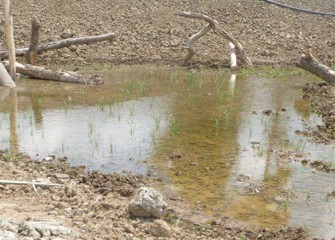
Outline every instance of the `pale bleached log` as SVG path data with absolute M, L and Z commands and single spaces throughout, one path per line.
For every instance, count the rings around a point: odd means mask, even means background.
M 301 56 L 299 61 L 296 65 L 301 68 L 308 71 L 313 74 L 314 74 L 324 80 L 331 84 L 335 84 L 335 71 L 329 67 L 326 66 L 320 62 L 315 58 L 313 56 L 309 51 L 306 55 Z
M 211 25 L 209 24 L 198 32 L 190 37 L 186 44 L 188 52 L 184 59 L 184 64 L 185 64 L 192 58 L 195 53 L 194 47 L 194 43 L 203 36 L 211 29 Z
M 45 51 L 58 49 L 70 46 L 71 45 L 75 45 L 86 44 L 103 41 L 111 40 L 115 38 L 117 34 L 111 33 L 107 33 L 109 34 L 105 34 L 94 36 L 90 36 L 74 38 L 65 39 L 53 42 L 48 43 L 38 47 L 37 51 L 38 55 Z M 16 56 L 24 56 L 30 48 L 22 48 L 16 50 Z M 1 59 L 5 59 L 8 58 L 8 52 L 3 50 L 0 54 Z
M 183 11 L 178 13 L 177 14 L 177 15 L 188 18 L 193 18 L 203 20 L 209 23 L 211 27 L 219 33 L 226 39 L 234 45 L 237 51 L 237 58 L 239 58 L 245 65 L 250 66 L 253 64 L 247 55 L 241 43 L 239 42 L 230 34 L 227 31 L 220 27 L 217 21 L 203 14 L 193 13 Z
M 74 72 L 69 72 L 55 71 L 38 66 L 36 66 L 28 64 L 24 65 L 19 63 L 16 63 L 16 68 L 18 73 L 37 79 L 46 80 L 47 80 L 76 83 L 87 84 L 102 84 L 103 82 L 102 76 L 97 74 L 91 75 L 81 75 Z M 5 65 L 6 67 L 9 65 Z
M 14 82 L 6 69 L 2 63 L 0 61 L 0 86 L 11 88 L 15 88 L 16 86 L 15 82 Z
M 16 63 L 15 51 L 15 47 L 13 29 L 13 15 L 12 17 L 13 5 L 12 0 L 4 0 L 4 5 L 5 25 L 5 30 L 6 40 L 9 56 L 9 73 L 12 79 L 15 80 L 16 76 L 15 61 Z
M 231 55 L 231 68 L 237 67 L 237 63 L 236 50 L 235 45 L 233 43 L 229 42 L 229 47 Z
M 20 181 L 4 180 L 0 180 L 0 184 L 7 185 L 7 184 L 22 185 L 27 185 L 44 186 L 63 186 L 60 184 L 54 184 L 42 182 L 38 182 Z

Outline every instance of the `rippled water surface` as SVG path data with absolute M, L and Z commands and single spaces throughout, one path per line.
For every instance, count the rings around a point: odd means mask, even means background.
M 39 159 L 52 155 L 67 156 L 72 165 L 85 165 L 89 170 L 112 171 L 130 171 L 142 174 L 150 173 L 159 176 L 165 180 L 161 187 L 179 195 L 193 206 L 210 213 L 221 213 L 248 224 L 270 228 L 279 228 L 285 226 L 301 226 L 311 230 L 314 235 L 329 239 L 335 236 L 335 200 L 326 196 L 335 190 L 335 176 L 310 169 L 294 160 L 304 158 L 334 162 L 334 145 L 326 146 L 312 143 L 306 138 L 295 134 L 295 130 L 303 130 L 308 126 L 314 126 L 322 122 L 302 99 L 301 87 L 309 80 L 307 76 L 291 69 L 276 71 L 270 68 L 260 73 L 241 71 L 235 75 L 218 71 L 195 71 L 144 68 L 122 68 L 104 72 L 105 85 L 99 86 L 86 86 L 43 81 L 19 80 L 18 92 L 7 95 L 1 90 L 0 97 L 0 148 L 16 152 L 25 152 L 34 158 Z M 266 109 L 269 114 L 263 114 Z

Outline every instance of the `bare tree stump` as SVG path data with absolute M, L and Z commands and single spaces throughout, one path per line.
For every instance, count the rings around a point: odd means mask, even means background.
M 31 34 L 30 46 L 28 50 L 25 55 L 26 63 L 34 65 L 36 65 L 37 52 L 38 48 L 39 38 L 39 30 L 41 26 L 40 22 L 35 18 L 33 18 L 31 22 L 32 27 Z
M 227 31 L 220 27 L 217 21 L 203 14 L 193 13 L 182 11 L 184 12 L 181 12 L 177 13 L 177 15 L 188 18 L 193 18 L 203 20 L 209 23 L 208 27 L 209 26 L 218 32 L 226 39 L 231 43 L 233 44 L 237 51 L 237 58 L 241 60 L 245 65 L 250 66 L 253 64 L 247 55 L 241 43 L 237 41 L 234 37 L 227 32 Z M 200 32 L 192 36 L 198 35 L 198 37 L 194 40 L 198 40 L 201 37 L 206 33 L 208 32 L 208 31 L 201 35 L 200 33 L 201 31 Z M 191 40 L 190 38 L 188 42 Z M 185 59 L 187 59 L 186 56 Z M 231 59 L 233 58 L 232 56 Z
M 4 12 L 5 18 L 5 26 L 6 38 L 7 46 L 9 54 L 9 73 L 12 79 L 15 80 L 16 76 L 15 61 L 16 63 L 15 50 L 14 38 L 13 29 L 13 20 L 12 13 L 13 7 L 12 0 L 4 0 L 4 8 L 5 14 Z
M 88 75 L 86 76 L 78 74 L 74 72 L 67 72 L 55 71 L 38 66 L 31 65 L 29 64 L 25 65 L 18 63 L 16 63 L 16 68 L 18 73 L 31 77 L 35 79 L 48 80 L 66 82 L 76 83 L 87 84 L 102 84 L 103 82 L 102 76 L 97 74 L 93 75 Z M 5 65 L 6 67 L 9 65 Z
M 73 45 L 87 44 L 101 41 L 105 41 L 114 39 L 117 36 L 113 33 L 107 33 L 109 34 L 105 34 L 94 36 L 90 36 L 74 38 L 65 39 L 53 42 L 48 43 L 38 47 L 37 50 L 37 54 L 40 54 L 45 51 L 63 48 L 68 46 Z M 21 49 L 17 49 L 15 53 L 17 57 L 18 56 L 24 56 L 29 49 L 30 48 L 23 48 Z M 0 54 L 1 59 L 7 59 L 8 57 L 8 52 L 3 50 Z
M 309 51 L 306 55 L 301 56 L 299 61 L 296 65 L 301 68 L 308 71 L 313 74 L 317 76 L 331 84 L 335 84 L 335 71 L 329 67 L 328 67 L 321 63 L 315 58 L 313 56 Z

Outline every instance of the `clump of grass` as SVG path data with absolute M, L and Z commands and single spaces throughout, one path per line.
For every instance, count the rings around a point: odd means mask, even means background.
M 179 132 L 179 127 L 175 118 L 172 119 L 171 128 L 170 127 L 171 131 L 171 132 L 173 136 L 177 135 Z
M 180 220 L 177 215 L 173 213 L 169 213 L 166 218 L 167 223 L 173 226 L 178 226 L 180 222 Z
M 199 235 L 203 232 L 210 230 L 216 223 L 214 220 L 209 220 L 211 221 L 208 221 L 196 227 L 195 226 L 195 230 L 194 228 L 196 234 Z
M 153 117 L 155 124 L 155 128 L 157 131 L 160 127 L 161 121 L 162 120 L 161 116 L 153 116 Z

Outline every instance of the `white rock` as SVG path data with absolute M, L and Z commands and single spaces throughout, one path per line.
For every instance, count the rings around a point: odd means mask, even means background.
M 0 231 L 0 240 L 6 240 L 17 239 L 15 233 L 10 231 Z
M 136 216 L 143 217 L 150 217 L 152 216 L 157 218 L 161 218 L 163 215 L 163 210 L 167 207 L 167 203 L 163 201 L 163 198 L 161 194 L 157 191 L 155 189 L 146 187 L 143 187 L 138 190 L 138 196 L 133 200 L 129 203 L 128 208 L 129 212 Z

